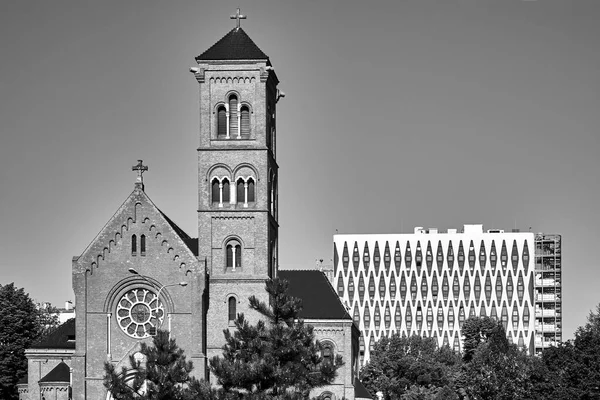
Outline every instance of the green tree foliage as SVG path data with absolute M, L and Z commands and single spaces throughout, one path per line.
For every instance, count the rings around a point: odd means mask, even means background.
M 235 320 L 235 331 L 224 330 L 226 343 L 223 348 L 223 357 L 215 357 L 210 360 L 210 367 L 223 389 L 225 396 L 232 393 L 251 398 L 267 398 L 273 396 L 279 397 L 288 393 L 296 393 L 306 397 L 311 389 L 332 383 L 335 378 L 337 369 L 344 363 L 338 354 L 332 363 L 324 363 L 320 354 L 321 348 L 314 335 L 312 326 L 306 325 L 299 317 L 302 305 L 301 299 L 295 298 L 287 294 L 288 285 L 287 281 L 276 278 L 266 282 L 266 290 L 270 297 L 270 305 L 261 302 L 253 295 L 249 300 L 251 309 L 255 310 L 263 316 L 265 321 L 260 321 L 255 325 L 250 325 L 242 313 Z
M 168 331 L 158 330 L 156 335 L 153 339 L 153 346 L 142 342 L 140 353 L 144 355 L 144 360 L 137 359 L 130 355 L 130 368 L 124 367 L 119 372 L 113 364 L 105 363 L 105 370 L 104 385 L 111 393 L 116 400 L 189 400 L 199 398 L 209 398 L 213 395 L 211 389 L 207 387 L 206 383 L 201 382 L 189 375 L 193 369 L 192 361 L 187 361 L 183 351 L 178 347 L 174 339 L 170 339 Z
M 55 307 L 48 303 L 43 304 L 38 304 L 36 305 L 38 313 L 38 323 L 40 328 L 39 335 L 41 337 L 48 335 L 58 327 L 60 323 L 58 313 L 59 315 L 59 310 Z
M 443 389 L 444 393 L 452 392 L 450 388 L 455 373 L 460 363 L 460 358 L 453 351 L 446 347 L 438 349 L 436 340 L 432 338 L 423 338 L 419 336 L 403 337 L 395 333 L 390 337 L 385 337 L 376 343 L 369 362 L 361 369 L 360 376 L 362 382 L 371 393 L 382 392 L 386 400 L 403 399 L 434 399 Z
M 18 289 L 12 284 L 0 285 L 0 321 L 0 398 L 9 400 L 18 398 L 16 383 L 27 373 L 27 361 L 25 355 L 25 351 L 39 336 L 42 329 L 40 325 L 39 314 L 34 303 L 22 288 Z
M 542 360 L 550 378 L 546 385 L 546 394 L 548 398 L 563 399 L 600 399 L 600 304 L 595 311 L 590 312 L 587 323 L 576 330 L 574 340 L 544 350 L 542 354 Z
M 486 343 L 491 350 L 501 353 L 508 351 L 509 343 L 506 337 L 506 333 L 501 322 L 486 316 L 481 317 L 470 317 L 465 321 L 461 330 L 463 337 L 463 361 L 470 362 L 474 355 L 476 350 L 481 344 Z

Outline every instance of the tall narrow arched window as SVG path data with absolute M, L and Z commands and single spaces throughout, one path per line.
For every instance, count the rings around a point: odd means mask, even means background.
M 250 114 L 248 106 L 245 105 L 240 108 L 240 123 L 241 125 L 240 130 L 242 137 L 247 138 L 249 137 L 250 133 Z
M 143 256 L 145 256 L 146 250 L 146 236 L 142 234 L 140 238 L 140 254 Z
M 131 252 L 134 257 L 137 253 L 137 237 L 134 233 L 131 238 Z
M 227 123 L 226 110 L 224 106 L 219 106 L 217 110 L 217 137 L 220 138 L 225 138 L 227 135 Z
M 225 203 L 229 203 L 230 199 L 230 185 L 228 180 L 227 179 L 223 179 L 222 184 L 222 202 Z
M 323 363 L 326 365 L 331 365 L 333 362 L 333 353 L 332 346 L 329 344 L 325 344 L 323 347 L 322 351 L 322 355 Z
M 234 246 L 230 244 L 226 246 L 226 267 L 228 268 L 232 268 L 234 264 L 234 259 L 233 250 Z
M 217 178 L 214 178 L 211 184 L 211 199 L 212 203 L 220 203 L 220 193 L 219 182 Z
M 235 297 L 231 296 L 233 297 L 229 297 L 228 304 L 228 320 L 231 322 L 235 320 L 237 316 L 236 309 L 237 302 Z
M 245 184 L 244 180 L 241 178 L 237 180 L 236 189 L 236 199 L 238 204 L 242 203 L 246 203 L 245 188 Z
M 239 135 L 238 126 L 239 128 L 239 123 L 238 118 L 239 120 L 238 109 L 238 99 L 236 95 L 231 95 L 229 98 L 229 137 L 233 137 L 237 138 Z
M 242 254 L 242 249 L 240 243 L 235 240 L 233 240 L 227 243 L 225 251 L 226 251 L 226 268 L 234 271 L 242 266 L 241 260 Z
M 235 267 L 237 268 L 241 268 L 241 245 L 237 244 L 235 247 Z
M 253 179 L 251 178 L 249 178 L 247 182 L 247 202 L 249 203 L 251 203 L 255 202 L 255 184 Z

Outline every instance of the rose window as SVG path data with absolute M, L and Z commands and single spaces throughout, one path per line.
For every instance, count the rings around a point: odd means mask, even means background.
M 150 332 L 151 328 L 158 328 L 161 324 L 164 318 L 164 307 L 161 301 L 157 297 L 155 293 L 147 289 L 138 288 L 129 291 L 122 296 L 117 306 L 117 320 L 120 327 L 125 333 L 134 338 L 144 338 L 150 336 Z

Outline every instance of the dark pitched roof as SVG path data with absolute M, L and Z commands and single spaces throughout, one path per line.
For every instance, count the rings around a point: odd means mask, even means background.
M 68 320 L 54 330 L 31 345 L 31 348 L 38 349 L 42 348 L 59 349 L 75 349 L 75 318 L 73 318 Z
M 192 251 L 195 256 L 198 256 L 198 238 L 186 238 L 188 239 L 183 239 L 183 240 L 191 251 Z
M 53 369 L 39 381 L 40 383 L 49 382 L 63 382 L 70 383 L 70 369 L 68 365 L 61 361 L 57 366 Z
M 300 318 L 311 319 L 352 319 L 343 305 L 324 273 L 316 270 L 279 270 L 278 275 L 289 282 L 289 294 L 295 297 L 300 297 L 303 301 L 303 308 L 300 314 Z
M 356 399 L 360 398 L 367 399 L 372 399 L 373 397 L 370 393 L 358 378 L 355 378 L 354 386 L 355 396 Z
M 174 230 L 176 233 L 184 242 L 196 257 L 198 254 L 198 238 L 192 238 L 181 228 L 176 224 L 163 212 L 159 210 L 160 213 Z
M 195 58 L 197 61 L 204 60 L 268 60 L 268 56 L 254 43 L 241 27 L 233 29 L 207 50 Z

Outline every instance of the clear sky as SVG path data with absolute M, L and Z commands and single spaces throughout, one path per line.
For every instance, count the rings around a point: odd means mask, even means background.
M 243 1 L 244 30 L 271 59 L 287 96 L 278 104 L 278 160 L 280 167 L 280 262 L 282 268 L 313 268 L 317 259 L 331 260 L 333 233 L 411 233 L 414 226 L 460 229 L 464 223 L 484 223 L 483 227 L 563 234 L 563 289 L 564 339 L 571 338 L 576 327 L 583 324 L 589 311 L 600 302 L 600 270 L 595 251 L 600 242 L 600 156 L 600 0 L 517 0 L 287 1 Z M 34 299 L 60 305 L 74 296 L 71 287 L 71 258 L 81 253 L 132 190 L 135 176 L 130 167 L 140 158 L 151 168 L 145 176 L 146 190 L 155 203 L 188 233 L 196 236 L 198 113 L 198 84 L 188 70 L 200 54 L 235 26 L 229 18 L 242 1 L 63 1 L 3 2 L 0 20 L 0 282 L 24 287 Z

